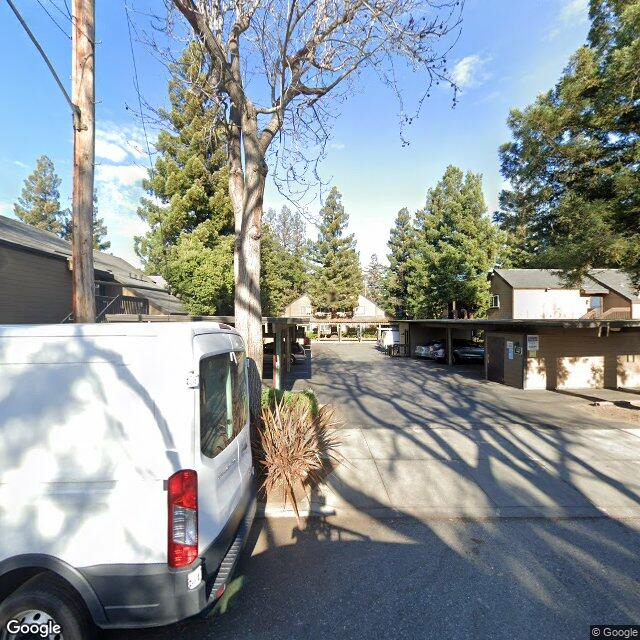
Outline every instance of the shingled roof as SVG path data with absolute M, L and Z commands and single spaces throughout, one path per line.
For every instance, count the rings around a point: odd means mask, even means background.
M 628 274 L 621 270 L 617 269 L 593 269 L 589 271 L 589 276 L 612 291 L 633 302 L 640 302 L 640 291 L 634 285 L 632 280 Z
M 547 269 L 496 269 L 493 271 L 515 289 L 565 289 L 569 288 L 563 279 L 560 271 Z M 579 289 L 586 294 L 596 295 L 609 293 L 609 289 L 601 283 L 590 277 L 585 277 L 579 285 Z
M 185 310 L 180 300 L 168 292 L 158 283 L 122 258 L 100 251 L 94 251 L 94 266 L 97 277 L 112 280 L 130 289 L 140 296 L 146 298 L 163 313 L 170 314 L 184 314 Z M 0 242 L 63 259 L 69 259 L 71 255 L 71 243 L 54 234 L 4 216 L 0 216 Z

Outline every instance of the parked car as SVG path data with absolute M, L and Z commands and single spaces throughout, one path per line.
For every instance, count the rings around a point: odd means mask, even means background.
M 255 483 L 250 444 L 247 363 L 243 341 L 233 328 L 215 323 L 175 323 L 19 325 L 0 327 L 0 396 L 3 405 L 0 426 L 0 637 L 37 637 L 6 632 L 9 621 L 61 627 L 45 637 L 84 640 L 94 637 L 95 628 L 129 628 L 162 626 L 209 611 L 225 591 L 255 514 Z
M 477 343 L 470 342 L 458 346 L 454 346 L 453 355 L 453 359 L 455 363 L 466 362 L 483 362 L 485 357 L 485 347 Z
M 436 345 L 442 344 L 442 340 L 431 340 L 420 346 L 417 346 L 414 353 L 417 357 L 428 358 L 434 358 L 433 350 Z
M 301 344 L 296 341 L 292 343 L 291 350 L 292 364 L 298 364 L 306 362 L 307 356 L 307 352 Z
M 297 364 L 306 361 L 306 350 L 297 342 L 293 342 L 291 350 L 291 364 Z M 275 341 L 264 343 L 263 350 L 263 363 L 273 363 L 273 356 L 275 352 Z M 283 342 L 282 353 L 284 358 L 284 343 Z
M 447 352 L 447 341 L 435 341 L 431 346 L 429 352 L 429 356 L 433 359 L 438 361 L 442 361 L 446 360 Z
M 428 357 L 429 346 L 427 345 L 417 345 L 414 351 L 414 355 L 417 357 L 422 357 L 420 358 Z

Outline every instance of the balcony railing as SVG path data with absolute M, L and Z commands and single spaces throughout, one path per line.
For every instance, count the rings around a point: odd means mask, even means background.
M 96 313 L 96 322 L 102 322 L 107 314 L 114 315 L 130 314 L 135 315 L 144 315 L 149 314 L 149 304 L 148 299 L 131 296 L 119 295 L 115 297 L 95 295 Z M 71 313 L 61 321 L 62 323 L 73 322 L 73 314 Z
M 149 303 L 147 299 L 131 296 L 120 295 L 114 298 L 109 298 L 102 296 L 96 296 L 96 321 L 100 322 L 107 314 L 112 315 L 133 314 L 131 315 L 149 314 Z

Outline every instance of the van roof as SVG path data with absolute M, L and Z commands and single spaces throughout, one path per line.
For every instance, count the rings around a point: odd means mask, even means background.
M 0 325 L 0 338 L 19 337 L 71 337 L 138 336 L 154 336 L 172 334 L 189 334 L 193 336 L 208 333 L 229 333 L 239 335 L 233 327 L 219 322 L 197 321 L 199 322 L 139 322 L 80 324 L 24 324 Z

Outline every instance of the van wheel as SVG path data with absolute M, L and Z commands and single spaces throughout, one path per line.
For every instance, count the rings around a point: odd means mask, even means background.
M 29 580 L 11 595 L 4 600 L 0 606 L 0 640 L 24 640 L 32 638 L 45 638 L 49 640 L 93 640 L 96 636 L 96 629 L 83 603 L 75 592 L 52 574 L 45 572 Z M 47 634 L 42 631 L 43 627 L 47 627 Z M 59 625 L 59 632 L 54 626 Z

